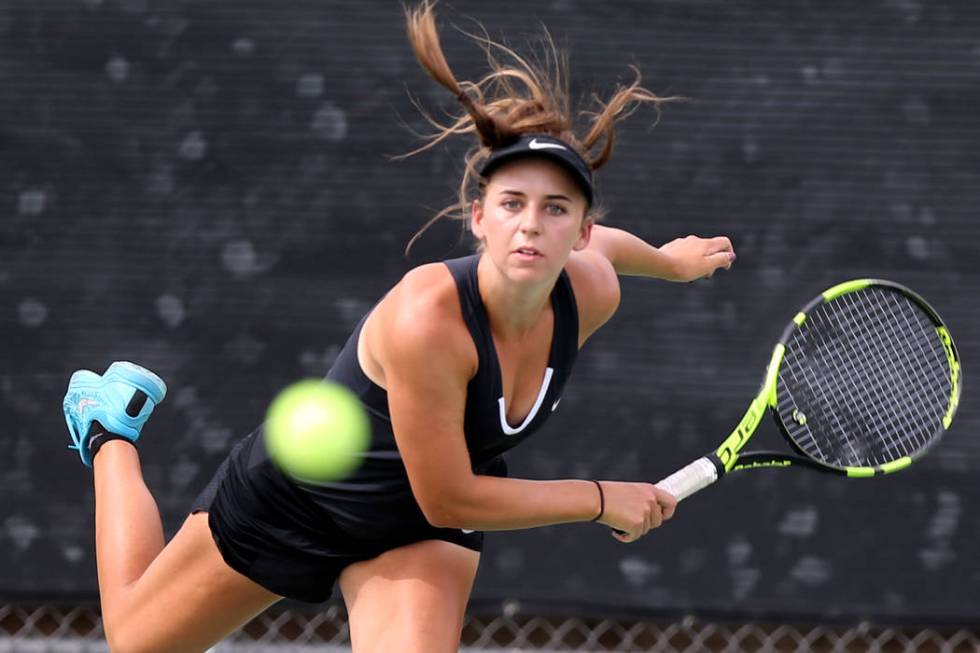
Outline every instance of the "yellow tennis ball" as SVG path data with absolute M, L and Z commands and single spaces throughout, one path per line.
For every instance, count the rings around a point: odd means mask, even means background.
M 288 475 L 300 480 L 316 482 L 340 480 L 356 470 L 361 461 L 361 454 L 370 444 L 370 423 L 366 413 L 356 396 L 344 386 L 337 383 L 315 379 L 308 379 L 291 384 L 280 392 L 270 404 L 265 420 L 265 443 L 271 459 Z

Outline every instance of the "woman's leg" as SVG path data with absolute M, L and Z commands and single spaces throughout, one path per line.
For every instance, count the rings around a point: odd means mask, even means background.
M 205 512 L 189 516 L 174 538 L 165 545 L 158 509 L 144 482 L 136 449 L 127 442 L 111 441 L 104 444 L 93 460 L 96 498 L 96 549 L 104 629 L 113 653 L 203 651 L 281 598 L 228 567 L 214 543 Z
M 376 558 L 349 566 L 340 575 L 340 586 L 348 609 L 352 642 L 354 653 L 384 653 L 389 651 L 437 653 L 458 651 L 465 609 L 478 567 L 479 553 L 449 542 L 430 540 L 394 549 Z

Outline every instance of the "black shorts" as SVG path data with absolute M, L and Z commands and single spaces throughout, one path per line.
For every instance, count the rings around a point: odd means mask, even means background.
M 230 567 L 272 592 L 290 599 L 318 604 L 329 599 L 340 573 L 348 565 L 373 558 L 389 550 L 424 540 L 443 540 L 480 552 L 483 544 L 483 533 L 416 525 L 395 537 L 368 539 L 354 536 L 340 528 L 333 519 L 269 461 L 249 455 L 254 446 L 262 446 L 260 429 L 237 444 L 192 505 L 191 513 L 207 512 L 212 535 L 225 561 Z

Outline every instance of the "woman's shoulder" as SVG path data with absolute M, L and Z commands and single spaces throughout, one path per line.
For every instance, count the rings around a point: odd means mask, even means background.
M 391 346 L 409 346 L 425 348 L 448 348 L 468 353 L 473 347 L 462 313 L 458 292 L 454 278 L 446 265 L 442 263 L 422 264 L 410 270 L 395 284 L 378 306 L 370 330 L 379 337 L 371 339 L 386 350 Z
M 447 312 L 459 314 L 459 300 L 455 281 L 448 267 L 441 262 L 420 265 L 409 270 L 392 288 L 385 300 L 390 302 L 389 310 L 398 316 L 406 318 L 429 316 L 436 317 L 446 317 L 443 313 Z
M 579 314 L 580 326 L 580 345 L 616 313 L 621 299 L 619 280 L 615 270 L 609 260 L 600 254 L 588 249 L 571 253 L 565 269 L 575 296 Z

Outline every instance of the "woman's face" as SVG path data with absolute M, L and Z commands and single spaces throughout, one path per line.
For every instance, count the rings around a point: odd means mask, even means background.
M 515 280 L 556 277 L 567 261 L 571 251 L 584 249 L 588 244 L 593 220 L 586 217 L 586 198 L 572 179 L 559 165 L 542 158 L 526 158 L 505 164 L 493 173 L 488 181 L 483 198 L 473 203 L 471 225 L 473 233 L 484 243 L 485 251 L 504 275 Z

